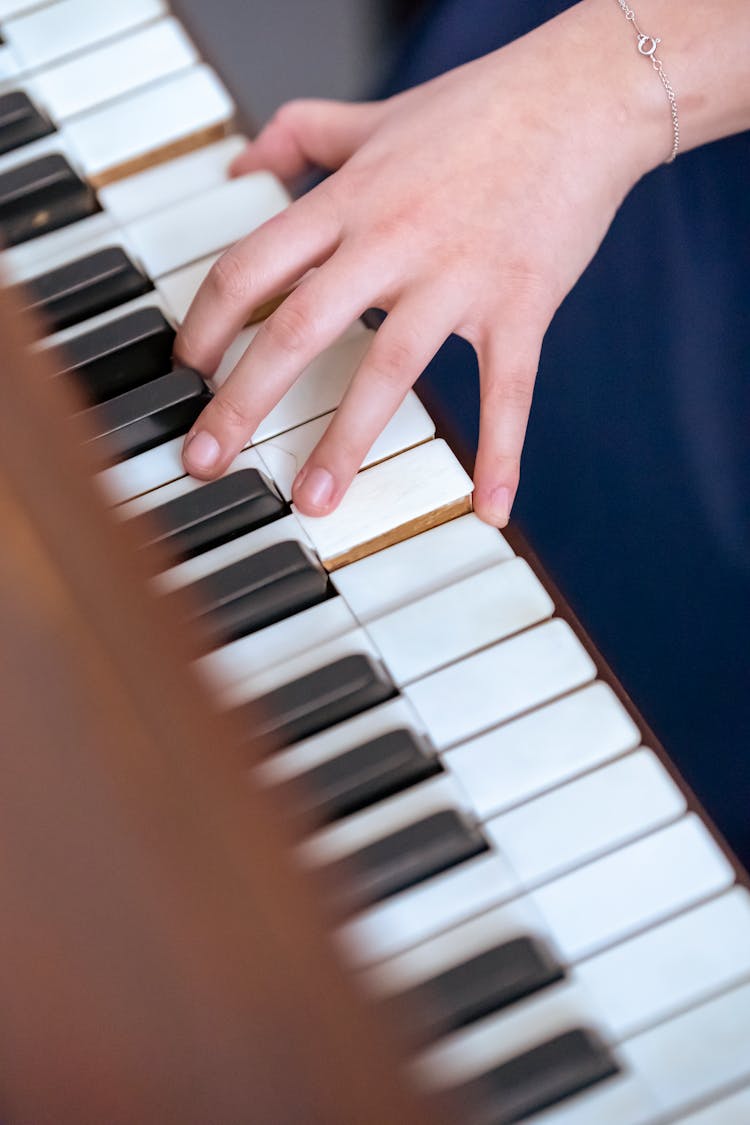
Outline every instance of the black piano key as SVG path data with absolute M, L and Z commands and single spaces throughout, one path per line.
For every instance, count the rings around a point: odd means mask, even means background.
M 385 1002 L 398 1016 L 399 1023 L 409 1029 L 409 1038 L 423 1044 L 463 1027 L 563 979 L 565 971 L 544 942 L 524 935 L 473 957 Z
M 46 115 L 40 111 L 24 91 L 14 90 L 0 96 L 0 155 L 11 151 L 54 132 L 55 127 Z
M 291 785 L 294 790 L 293 802 L 300 814 L 320 823 L 327 823 L 347 816 L 440 772 L 441 766 L 435 753 L 411 730 L 400 728 L 386 733 L 375 739 L 336 756 L 307 771 Z
M 251 468 L 229 473 L 224 477 L 204 485 L 136 518 L 136 526 L 141 525 L 144 544 L 158 542 L 164 543 L 178 559 L 187 559 L 226 542 L 279 518 L 288 512 L 288 506 L 258 470 Z
M 187 432 L 210 399 L 210 393 L 199 373 L 187 368 L 180 368 L 165 376 L 85 411 L 84 416 L 95 434 L 91 439 L 109 462 L 122 461 Z
M 146 306 L 79 335 L 66 342 L 62 350 L 65 372 L 73 371 L 92 403 L 101 403 L 139 387 L 170 372 L 175 332 L 159 308 Z
M 396 694 L 395 687 L 382 666 L 365 654 L 354 654 L 343 658 L 271 691 L 246 708 L 240 708 L 240 713 L 251 711 L 253 729 L 259 739 L 266 739 L 272 746 L 281 747 L 306 738 L 383 702 Z
M 620 1069 L 613 1055 L 595 1032 L 582 1028 L 567 1032 L 513 1058 L 453 1091 L 457 1105 L 477 1108 L 467 1111 L 465 1119 L 473 1125 L 511 1125 L 535 1114 L 618 1073 Z
M 96 213 L 99 209 L 95 193 L 89 184 L 80 178 L 61 154 L 55 152 L 11 169 L 0 176 L 0 236 L 7 247 L 15 245 L 72 223 Z
M 28 306 L 45 317 L 50 331 L 60 330 L 115 307 L 144 294 L 153 288 L 151 282 L 134 264 L 122 248 L 113 246 L 81 258 L 32 279 L 24 283 Z
M 487 850 L 488 846 L 480 830 L 452 808 L 438 812 L 368 845 L 345 859 L 328 865 L 332 872 L 337 906 L 347 913 L 363 909 L 447 870 Z
M 325 599 L 329 593 L 328 576 L 309 551 L 297 541 L 282 541 L 194 582 L 192 588 L 198 616 L 207 617 L 214 645 L 227 643 L 288 617 Z

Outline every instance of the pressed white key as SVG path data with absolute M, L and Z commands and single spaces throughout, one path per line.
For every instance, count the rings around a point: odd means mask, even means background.
M 164 0 L 129 0 L 125 3 L 107 3 L 100 0 L 60 0 L 57 2 L 9 20 L 4 24 L 3 33 L 26 69 L 39 67 L 117 35 L 148 21 L 167 14 Z
M 327 414 L 264 444 L 263 451 L 264 458 L 282 494 L 286 499 L 291 500 L 293 482 L 298 472 L 325 432 L 333 416 Z M 367 467 L 431 439 L 435 436 L 435 425 L 414 393 L 410 391 L 404 401 L 368 451 L 360 467 Z
M 445 748 L 576 688 L 593 679 L 596 673 L 595 665 L 566 623 L 556 619 L 439 671 L 407 687 L 405 693 L 423 720 L 426 729 L 437 748 Z
M 312 650 L 298 655 L 293 659 L 232 685 L 221 696 L 227 707 L 238 705 L 272 691 L 286 683 L 293 681 L 345 656 L 358 653 L 368 654 L 375 660 L 379 660 L 379 655 L 363 630 L 355 629 Z
M 736 887 L 719 898 L 701 905 L 580 964 L 576 968 L 576 978 L 584 984 L 605 1014 L 610 1034 L 617 1040 L 626 1039 L 680 1010 L 696 1004 L 750 976 L 750 896 L 744 888 Z
M 338 931 L 337 941 L 345 956 L 356 965 L 364 966 L 395 955 L 470 917 L 513 897 L 519 892 L 517 877 L 503 857 L 491 851 L 466 862 L 454 869 L 372 907 Z
M 674 1112 L 715 1093 L 721 1093 L 731 1084 L 746 1082 L 750 1079 L 750 984 L 744 984 L 624 1043 L 620 1050 L 626 1062 L 645 1078 L 665 1111 Z
M 211 684 L 219 689 L 225 688 L 245 678 L 261 674 L 272 667 L 284 664 L 302 654 L 343 636 L 356 627 L 355 619 L 341 598 L 332 598 L 240 639 L 210 653 L 199 662 L 199 670 Z
M 620 846 L 676 819 L 686 811 L 685 797 L 651 751 L 640 750 L 485 823 L 485 832 L 504 854 L 527 886 L 546 880 L 605 851 Z
M 377 994 L 389 995 L 408 990 L 498 946 L 524 936 L 533 936 L 547 940 L 543 918 L 527 898 L 520 898 L 501 906 L 490 910 L 366 971 L 364 978 L 367 987 Z
M 43 339 L 39 344 L 40 349 L 63 347 L 69 341 L 115 320 L 123 318 L 140 309 L 148 307 L 161 310 L 168 322 L 169 319 L 168 311 L 164 306 L 155 292 L 148 292 L 133 300 L 71 326 Z
M 122 233 L 105 212 L 99 212 L 85 219 L 3 251 L 3 267 L 5 275 L 18 283 L 113 244 L 124 245 Z
M 402 697 L 397 697 L 273 755 L 260 766 L 260 775 L 264 781 L 270 784 L 284 780 L 302 773 L 338 755 L 399 728 L 406 728 L 421 733 L 417 716 Z
M 517 558 L 491 567 L 369 623 L 368 631 L 381 652 L 395 681 L 402 685 L 412 681 L 551 616 L 555 609 L 552 601 L 525 561 Z
M 220 257 L 220 252 L 211 254 L 163 276 L 157 280 L 157 287 L 168 303 L 178 323 L 183 320 L 194 297 L 213 264 Z M 225 175 L 214 183 L 207 185 L 206 190 L 210 190 L 226 181 L 229 178 Z M 203 194 L 195 191 L 194 195 Z M 154 173 L 160 169 L 153 169 Z M 113 185 L 114 189 L 120 185 Z
M 228 180 L 229 164 L 244 148 L 247 142 L 244 137 L 234 134 L 166 162 L 124 178 L 99 190 L 99 200 L 119 224 L 127 224 L 157 209 L 163 210 L 192 195 L 201 195 Z
M 536 890 L 532 896 L 565 957 L 571 961 L 593 954 L 602 948 L 728 887 L 733 882 L 733 869 L 699 818 L 689 814 L 679 821 Z
M 0 174 L 4 174 L 19 166 L 24 165 L 38 158 L 52 154 L 59 154 L 65 157 L 77 173 L 82 174 L 76 155 L 62 134 L 58 131 L 30 143 L 0 155 Z M 9 84 L 8 89 L 15 89 L 20 84 L 15 83 Z
M 192 477 L 185 476 L 179 480 L 175 481 L 145 495 L 134 499 L 118 507 L 117 514 L 119 518 L 127 519 L 158 507 L 180 496 L 203 487 L 205 482 Z M 250 468 L 265 472 L 256 450 L 244 450 L 235 459 L 225 476 Z
M 448 774 L 441 774 L 386 800 L 320 830 L 304 843 L 298 852 L 304 862 L 312 866 L 335 861 L 433 814 L 449 809 L 468 810 L 463 795 L 453 779 Z
M 459 779 L 471 798 L 477 814 L 483 819 L 532 797 L 637 746 L 640 740 L 639 731 L 609 686 L 600 681 L 447 752 L 444 757 L 445 764 Z
M 107 500 L 112 505 L 121 504 L 186 476 L 181 456 L 185 438 L 178 437 L 153 449 L 103 470 L 99 473 L 97 478 Z
M 32 97 L 43 105 L 51 116 L 58 122 L 195 64 L 198 60 L 197 52 L 179 22 L 168 17 L 72 59 L 48 66 L 25 81 L 24 86 Z
M 591 999 L 583 988 L 574 981 L 563 981 L 494 1016 L 490 1016 L 464 1030 L 450 1035 L 420 1056 L 412 1068 L 419 1081 L 433 1088 L 446 1088 L 468 1081 L 511 1058 L 571 1029 L 590 1023 Z
M 480 571 L 485 568 L 514 557 L 513 552 L 499 531 L 481 521 L 472 512 L 429 530 L 336 571 L 332 579 L 362 624 Z
M 374 334 L 358 320 L 340 338 L 307 366 L 287 392 L 261 423 L 253 435 L 254 443 L 263 442 L 333 410 L 339 403 L 355 372 L 371 343 Z M 257 326 L 243 330 L 228 350 L 213 380 L 214 386 L 221 386 L 257 331 Z M 284 443 L 276 443 L 273 455 L 284 447 Z M 269 464 L 269 470 L 273 474 L 273 468 Z
M 389 539 L 402 539 L 424 526 L 425 521 L 438 522 L 460 512 L 462 505 L 468 504 L 473 484 L 443 440 L 435 440 L 403 453 L 358 474 L 336 511 L 321 519 L 298 515 L 321 558 L 332 569 L 387 544 Z
M 94 182 L 112 177 L 114 170 L 123 175 L 131 162 L 150 153 L 157 153 L 178 142 L 230 122 L 233 112 L 233 105 L 225 89 L 211 68 L 202 64 L 171 76 L 158 83 L 68 121 L 62 129 L 87 176 Z
M 714 1102 L 706 1108 L 684 1117 L 680 1117 L 678 1125 L 746 1125 L 750 1120 L 750 1088 L 746 1088 L 718 1101 Z
M 125 228 L 152 278 L 157 278 L 229 244 L 285 207 L 288 198 L 282 186 L 270 173 L 262 172 L 225 182 L 200 195 L 179 201 L 167 208 L 133 222 Z
M 234 563 L 278 542 L 286 540 L 295 540 L 309 545 L 306 536 L 293 516 L 287 516 L 248 533 L 179 564 L 168 571 L 155 577 L 154 582 L 156 588 L 163 592 L 181 587 Z M 227 679 L 243 678 L 241 670 L 231 678 L 227 667 Z

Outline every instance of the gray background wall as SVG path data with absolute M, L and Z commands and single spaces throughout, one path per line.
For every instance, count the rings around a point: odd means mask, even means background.
M 384 14 L 383 0 L 207 0 L 174 0 L 173 9 L 184 21 L 206 57 L 215 64 L 242 111 L 260 124 L 286 99 L 297 96 L 320 96 L 354 98 L 366 93 L 382 59 Z

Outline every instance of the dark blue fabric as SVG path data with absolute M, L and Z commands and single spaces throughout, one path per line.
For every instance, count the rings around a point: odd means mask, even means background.
M 557 315 L 545 341 L 515 517 L 678 766 L 746 862 L 750 862 L 750 370 L 750 133 L 684 155 L 645 178 L 626 200 L 596 258 Z M 445 0 L 435 5 L 400 53 L 382 92 L 399 90 L 499 46 L 567 7 L 566 3 L 522 0 Z M 431 390 L 438 393 L 466 442 L 475 444 L 478 404 L 473 353 L 462 341 L 450 340 L 425 376 Z

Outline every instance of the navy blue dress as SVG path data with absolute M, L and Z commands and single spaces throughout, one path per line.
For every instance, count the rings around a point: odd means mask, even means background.
M 595 259 L 559 311 L 545 341 L 514 516 L 666 748 L 738 852 L 750 863 L 750 178 L 750 133 L 686 154 L 647 176 L 628 197 Z M 432 6 L 399 54 L 381 93 L 395 92 L 502 45 L 569 6 L 560 0 L 444 0 Z M 467 445 L 476 442 L 478 403 L 476 381 L 465 376 L 476 363 L 469 346 L 453 338 L 424 376 L 450 413 Z

